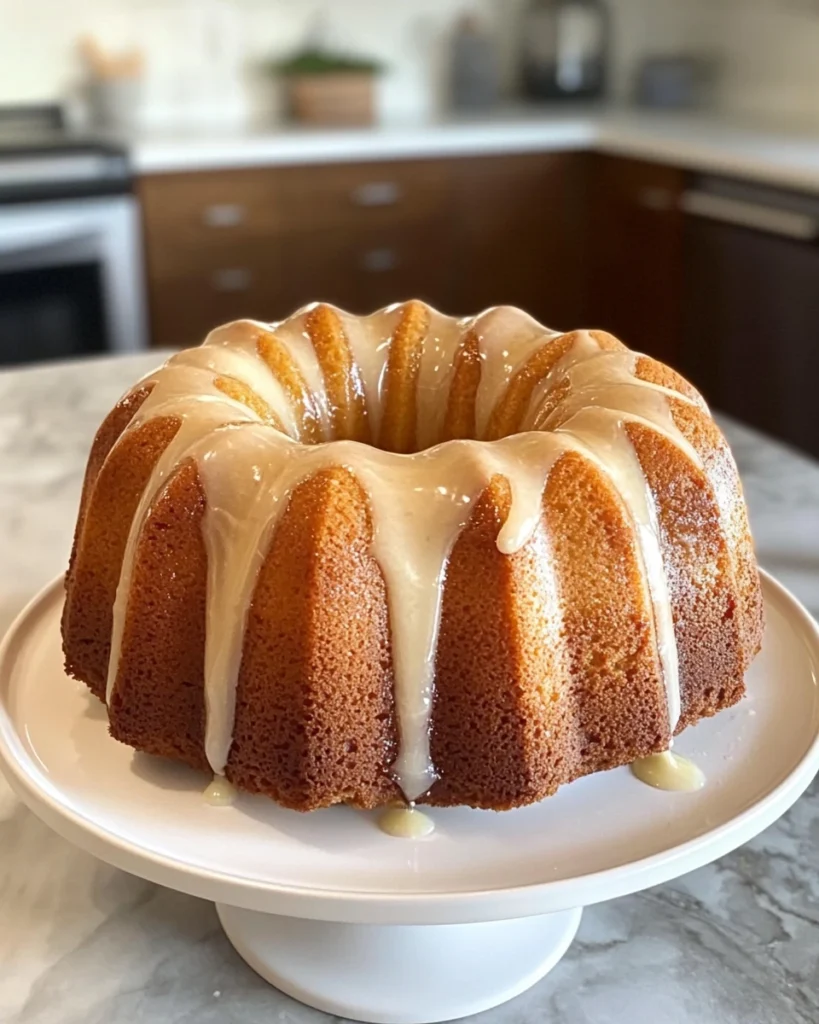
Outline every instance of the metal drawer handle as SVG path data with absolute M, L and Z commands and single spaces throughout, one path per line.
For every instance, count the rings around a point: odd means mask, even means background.
M 388 248 L 376 248 L 368 251 L 364 253 L 361 260 L 361 264 L 364 270 L 371 273 L 381 273 L 393 270 L 399 265 L 399 256 L 395 250 Z
M 786 238 L 802 241 L 815 241 L 819 236 L 819 219 L 810 215 L 691 189 L 682 195 L 680 205 L 687 214 L 724 223 L 756 230 Z
M 640 190 L 638 194 L 638 202 L 640 206 L 654 212 L 667 212 L 673 210 L 675 206 L 675 197 L 671 190 L 660 186 L 649 186 Z
M 211 204 L 203 209 L 202 221 L 205 226 L 213 228 L 228 228 L 235 227 L 244 222 L 246 214 L 245 207 L 240 204 L 231 203 Z
M 364 207 L 379 207 L 395 205 L 401 200 L 403 194 L 400 186 L 396 182 L 385 181 L 366 183 L 356 187 L 351 194 L 351 200 L 356 205 Z
M 214 271 L 211 277 L 211 282 L 214 289 L 220 292 L 234 292 L 245 291 L 252 285 L 253 275 L 251 271 L 245 268 L 225 268 Z

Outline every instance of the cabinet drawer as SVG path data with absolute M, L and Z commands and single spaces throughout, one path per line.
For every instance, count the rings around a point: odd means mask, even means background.
M 332 302 L 355 313 L 369 313 L 382 306 L 412 298 L 421 298 L 447 311 L 452 305 L 453 244 L 449 233 L 439 222 L 412 227 L 362 229 L 355 232 L 338 229 L 311 235 L 305 234 L 292 237 L 287 244 L 287 303 L 294 308 L 313 300 Z
M 267 321 L 283 316 L 282 265 L 276 249 L 266 245 L 262 251 L 246 246 L 240 247 L 232 246 L 218 252 L 201 254 L 176 273 L 153 278 L 151 304 L 154 346 L 183 347 L 200 344 L 211 329 L 228 321 L 245 317 Z
M 138 187 L 147 229 L 149 255 L 160 260 L 163 250 L 210 245 L 221 245 L 232 239 L 267 235 L 278 227 L 275 171 L 267 169 L 222 172 L 161 175 L 142 179 Z
M 364 228 L 419 222 L 447 211 L 451 196 L 451 168 L 447 162 L 423 161 L 410 163 L 353 164 L 331 166 L 313 166 L 281 170 L 278 174 L 281 224 L 290 229 L 325 229 L 348 227 Z

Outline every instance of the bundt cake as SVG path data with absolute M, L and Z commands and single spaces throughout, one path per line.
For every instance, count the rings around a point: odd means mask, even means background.
M 454 320 L 414 300 L 361 318 L 318 303 L 275 325 L 241 320 L 213 331 L 201 347 L 178 353 L 128 392 L 101 426 L 90 454 L 66 587 L 63 634 L 67 670 L 107 703 L 112 736 L 141 751 L 173 758 L 302 811 L 344 802 L 369 809 L 400 798 L 435 805 L 505 809 L 537 801 L 573 779 L 668 749 L 674 733 L 736 702 L 743 695 L 743 674 L 761 644 L 761 590 L 741 490 L 730 450 L 698 393 L 679 374 L 597 330 L 555 334 L 515 308 L 494 308 L 472 318 Z

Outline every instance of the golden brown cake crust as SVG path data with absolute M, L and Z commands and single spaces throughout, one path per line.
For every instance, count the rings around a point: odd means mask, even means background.
M 478 339 L 474 330 L 467 334 L 455 355 L 453 367 L 453 376 L 444 424 L 443 440 L 464 439 L 476 436 L 476 400 L 481 378 L 481 358 Z
M 143 752 L 171 757 L 203 770 L 207 768 L 203 745 L 205 714 L 202 684 L 205 638 L 206 558 L 200 525 L 205 512 L 205 497 L 192 461 L 182 465 L 155 501 L 140 539 L 125 620 L 121 666 L 109 707 L 111 735 Z
M 386 369 L 384 418 L 381 429 L 380 446 L 386 450 L 402 453 L 409 453 L 416 450 L 417 399 L 417 382 L 420 369 L 424 340 L 429 327 L 429 311 L 423 303 L 408 303 L 403 312 L 391 344 Z
M 396 744 L 385 588 L 378 566 L 369 551 L 372 528 L 366 500 L 359 484 L 348 471 L 340 468 L 314 476 L 294 492 L 263 566 L 251 606 L 238 688 L 234 741 L 227 767 L 228 778 L 245 790 L 267 794 L 285 806 L 305 811 L 343 801 L 362 807 L 375 807 L 400 794 L 385 769 L 394 758 Z
M 149 421 L 137 431 L 120 440 L 121 434 L 149 393 L 148 389 L 139 389 L 118 404 L 100 428 L 90 456 L 83 489 L 80 511 L 66 584 L 66 596 L 62 625 L 67 673 L 85 681 L 100 700 L 104 698 L 112 628 L 112 610 L 127 538 L 135 511 L 154 466 L 178 428 L 177 420 L 159 418 Z

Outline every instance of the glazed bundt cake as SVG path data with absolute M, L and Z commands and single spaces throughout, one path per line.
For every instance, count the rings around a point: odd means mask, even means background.
M 359 319 L 327 305 L 309 306 L 279 324 L 238 321 L 212 332 L 201 347 L 181 352 L 135 386 L 104 420 L 91 451 L 66 587 L 63 633 L 67 670 L 107 703 L 112 736 L 141 751 L 177 759 L 301 811 L 344 802 L 368 809 L 395 800 L 504 809 L 540 800 L 573 779 L 668 749 L 674 733 L 736 702 L 743 695 L 743 674 L 761 644 L 762 616 L 759 580 L 741 490 L 731 453 L 699 394 L 675 372 L 599 331 L 553 333 L 516 308 L 494 308 L 470 319 L 452 319 L 415 300 Z

